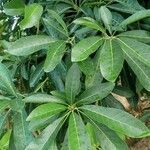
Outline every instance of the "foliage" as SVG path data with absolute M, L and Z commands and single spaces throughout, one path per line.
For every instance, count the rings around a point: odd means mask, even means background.
M 0 5 L 0 71 L 0 145 L 2 149 L 19 150 L 92 150 L 100 149 L 127 150 L 126 139 L 130 137 L 139 138 L 150 136 L 150 130 L 144 123 L 145 119 L 138 119 L 131 115 L 123 104 L 114 96 L 115 94 L 126 99 L 132 109 L 136 110 L 139 97 L 138 94 L 147 93 L 149 96 L 150 86 L 150 10 L 150 2 L 146 1 L 128 0 L 77 0 L 25 0 L 3 0 Z M 145 116 L 150 116 L 147 112 Z

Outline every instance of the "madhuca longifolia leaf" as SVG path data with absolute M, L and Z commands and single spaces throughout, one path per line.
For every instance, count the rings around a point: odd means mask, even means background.
M 2 0 L 0 16 L 0 138 L 0 149 L 21 150 L 95 150 L 99 149 L 108 150 L 129 150 L 126 138 L 141 138 L 150 136 L 150 131 L 145 123 L 148 115 L 143 113 L 142 122 L 131 114 L 127 112 L 130 104 L 134 103 L 136 109 L 142 96 L 147 97 L 150 90 L 150 12 L 148 1 L 132 0 L 78 0 L 27 0 Z M 127 107 L 123 104 L 122 100 L 125 100 Z

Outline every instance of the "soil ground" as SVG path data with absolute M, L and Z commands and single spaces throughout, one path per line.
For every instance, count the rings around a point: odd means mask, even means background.
M 144 138 L 135 143 L 130 147 L 130 150 L 150 150 L 150 138 Z

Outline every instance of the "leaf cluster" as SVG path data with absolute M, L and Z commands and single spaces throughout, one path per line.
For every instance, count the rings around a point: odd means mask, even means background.
M 135 138 L 150 137 L 150 130 L 144 123 L 149 117 L 150 110 L 144 111 L 145 116 L 138 119 L 128 112 L 132 109 L 137 110 L 137 105 L 141 95 L 146 92 L 149 97 L 150 84 L 150 2 L 133 0 L 58 0 L 10 0 L 3 0 L 0 6 L 0 106 L 0 145 L 2 149 L 19 150 L 94 150 L 102 149 L 125 150 L 129 149 L 125 139 L 130 137 Z M 125 102 L 130 106 L 127 109 Z

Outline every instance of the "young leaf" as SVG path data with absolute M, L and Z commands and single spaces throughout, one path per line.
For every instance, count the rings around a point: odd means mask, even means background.
M 13 132 L 14 142 L 16 149 L 17 150 L 25 149 L 25 148 L 30 142 L 31 141 L 33 140 L 32 134 L 29 132 L 28 127 L 28 123 L 25 121 L 27 116 L 25 111 L 23 108 L 23 110 L 19 112 L 15 112 L 14 116 L 13 117 L 14 124 L 13 125 Z
M 41 16 L 43 12 L 43 7 L 39 4 L 34 3 L 26 6 L 25 5 L 25 9 L 24 12 L 25 10 L 25 15 L 23 20 L 19 23 L 19 25 L 22 30 L 33 27 L 33 26 L 37 26 L 39 23 Z
M 45 72 L 49 72 L 53 70 L 54 70 L 55 67 L 60 63 L 66 49 L 65 50 L 66 44 L 64 41 L 58 41 L 50 45 L 49 49 L 48 50 L 47 55 L 44 66 L 44 70 Z
M 150 17 L 150 10 L 143 10 L 139 11 L 129 17 L 123 21 L 120 25 L 122 28 L 123 26 L 123 28 L 129 24 L 133 23 L 137 21 L 145 18 Z
M 55 138 L 56 138 L 57 134 L 62 126 L 64 122 L 64 117 L 62 117 L 58 119 L 51 124 L 43 130 L 41 135 L 38 137 L 32 142 L 27 146 L 25 150 L 45 150 L 49 149 Z
M 90 141 L 88 136 L 83 122 L 81 117 L 75 113 L 72 113 L 70 116 L 69 120 L 68 135 L 68 142 L 69 150 L 86 150 L 91 149 Z
M 85 60 L 88 56 L 96 51 L 103 43 L 103 39 L 101 37 L 97 36 L 93 36 L 82 40 L 73 47 L 71 56 L 71 60 L 74 62 L 81 61 Z
M 80 81 L 80 71 L 78 66 L 75 62 L 70 68 L 68 71 L 66 78 L 65 89 L 67 100 L 69 103 L 73 104 L 74 100 L 75 102 L 75 97 L 80 91 L 81 84 Z
M 103 46 L 102 47 L 100 54 L 100 69 L 103 76 L 103 77 L 109 81 L 114 82 L 118 76 L 121 71 L 121 70 L 123 66 L 124 59 L 122 51 L 120 47 L 117 42 L 113 41 L 115 40 L 109 39 L 111 40 L 106 40 Z
M 1 63 L 0 64 L 0 89 L 2 86 L 2 90 L 4 88 L 7 92 L 8 90 L 8 93 L 15 95 L 16 95 L 15 90 L 14 84 L 13 84 L 11 76 L 9 71 L 5 65 Z
M 128 136 L 137 138 L 139 137 L 143 137 L 144 134 L 150 133 L 150 130 L 140 121 L 131 115 L 121 110 L 113 108 L 107 108 L 99 106 L 89 105 L 85 106 L 79 108 L 90 118 L 95 121 L 99 123 L 105 124 L 107 126 L 111 129 L 121 133 Z
M 38 51 L 42 49 L 44 49 L 48 48 L 48 46 L 52 43 L 56 41 L 51 38 L 47 36 L 43 35 L 30 35 L 32 36 L 22 37 L 14 42 L 10 42 L 9 45 L 5 45 L 6 41 L 3 42 L 3 45 L 7 52 L 13 55 L 20 56 L 24 56 L 29 55 Z
M 150 32 L 149 32 L 145 30 L 130 30 L 132 31 L 127 31 L 119 34 L 119 35 L 116 36 L 119 37 L 125 37 L 137 40 L 138 41 L 145 43 L 150 43 Z
M 4 9 L 4 13 L 7 15 L 13 16 L 20 15 L 24 12 L 25 5 L 23 0 L 11 0 L 10 2 L 6 2 L 3 7 Z
M 132 39 L 132 40 L 129 38 L 122 37 L 118 39 L 119 43 L 120 46 L 124 53 L 128 55 L 133 56 L 138 59 L 138 60 L 142 62 L 146 65 L 150 66 L 150 46 L 147 44 L 142 43 Z
M 67 107 L 63 105 L 55 103 L 46 103 L 48 104 L 43 104 L 34 109 L 27 118 L 26 120 L 28 121 L 33 120 L 39 119 L 44 117 L 48 117 L 49 115 L 49 117 L 57 114 L 61 112 L 66 110 Z
M 80 100 L 76 103 L 80 105 L 81 104 L 89 104 L 102 99 L 104 98 L 109 94 L 110 94 L 114 87 L 114 84 L 109 82 L 105 83 L 103 83 L 99 85 L 95 86 L 94 86 L 90 88 L 85 91 L 80 95 L 79 99 Z
M 108 8 L 105 6 L 101 6 L 100 9 L 99 8 L 101 18 L 105 26 L 108 30 L 110 34 L 113 32 L 111 31 L 112 29 L 111 30 L 112 22 L 112 15 Z
M 89 17 L 81 17 L 83 18 L 79 18 L 73 21 L 75 24 L 83 25 L 88 27 L 94 29 L 101 31 L 101 32 L 105 33 L 105 30 L 102 25 L 101 25 L 95 20 Z

